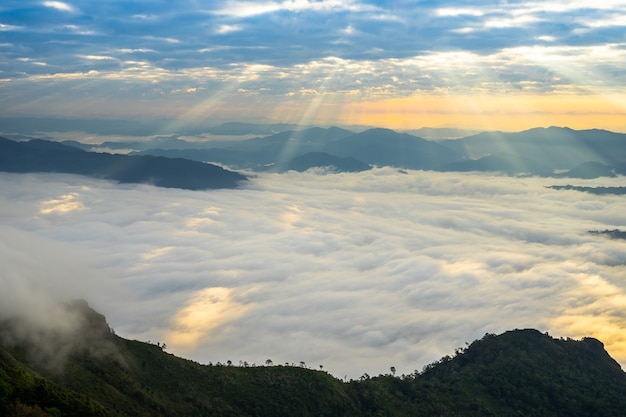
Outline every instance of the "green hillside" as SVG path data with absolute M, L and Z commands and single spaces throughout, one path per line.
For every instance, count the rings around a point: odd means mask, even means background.
M 499 335 L 488 335 L 463 349 L 458 349 L 454 357 L 446 357 L 416 373 L 399 377 L 388 375 L 369 377 L 366 373 L 358 380 L 343 382 L 324 372 L 293 366 L 263 366 L 203 365 L 171 355 L 157 345 L 124 339 L 113 334 L 103 317 L 83 303 L 75 303 L 72 308 L 78 309 L 85 318 L 79 337 L 63 359 L 55 362 L 33 353 L 38 350 L 10 336 L 17 321 L 5 321 L 1 326 L 3 346 L 0 350 L 0 415 L 5 416 L 600 416 L 620 416 L 626 408 L 626 375 L 605 350 L 601 342 L 588 338 L 580 341 L 556 339 L 535 330 L 515 330 Z

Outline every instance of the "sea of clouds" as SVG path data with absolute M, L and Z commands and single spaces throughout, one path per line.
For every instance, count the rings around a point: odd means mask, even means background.
M 591 230 L 626 228 L 626 200 L 623 196 L 599 195 L 546 188 L 569 180 L 379 169 L 357 174 L 328 174 L 322 171 L 258 175 L 237 190 L 188 191 L 140 185 L 122 185 L 70 175 L 0 173 L 0 316 L 24 315 L 34 323 L 63 328 L 68 318 L 54 314 L 56 301 L 83 298 L 102 314 L 121 337 L 168 344 L 167 351 L 204 363 L 233 361 L 261 365 L 269 358 L 276 364 L 304 362 L 308 367 L 323 368 L 339 378 L 388 373 L 392 365 L 399 373 L 411 373 L 485 334 L 530 327 L 561 337 L 597 336 L 614 358 L 626 365 L 626 242 L 587 233 Z M 623 179 L 575 180 L 576 185 L 622 185 Z

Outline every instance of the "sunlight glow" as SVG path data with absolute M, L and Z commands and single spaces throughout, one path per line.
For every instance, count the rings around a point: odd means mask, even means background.
M 449 127 L 460 127 L 493 130 L 521 130 L 539 126 L 566 126 L 576 129 L 593 128 L 599 126 L 618 131 L 626 131 L 626 95 L 503 95 L 466 96 L 462 95 L 434 95 L 424 94 L 406 98 L 363 102 L 350 105 L 357 120 L 351 120 L 356 124 L 378 125 L 393 128 L 410 128 L 414 126 Z
M 142 259 L 146 261 L 154 260 L 155 259 L 163 256 L 175 249 L 173 246 L 169 246 L 165 247 L 159 247 L 141 255 Z
M 75 211 L 84 209 L 85 207 L 82 202 L 76 200 L 80 195 L 77 193 L 70 193 L 61 196 L 57 199 L 53 199 L 44 201 L 41 204 L 39 212 L 41 214 L 45 214 L 60 213 L 64 214 Z
M 186 306 L 179 310 L 172 319 L 171 327 L 166 336 L 167 343 L 173 348 L 182 351 L 196 347 L 200 342 L 210 337 L 216 337 L 219 330 L 241 316 L 248 310 L 249 306 L 240 304 L 233 299 L 233 289 L 218 287 L 213 287 L 197 291 L 189 300 Z
M 626 294 L 618 287 L 610 283 L 598 275 L 585 276 L 580 277 L 579 287 L 567 296 L 572 305 L 559 317 L 554 320 L 552 326 L 558 332 L 576 337 L 592 336 L 603 342 L 610 355 L 622 363 L 626 362 L 626 324 L 622 313 L 626 307 Z

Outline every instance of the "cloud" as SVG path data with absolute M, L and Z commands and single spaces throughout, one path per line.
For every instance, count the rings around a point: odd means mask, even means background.
M 362 11 L 377 11 L 381 9 L 371 5 L 361 4 L 359 1 L 351 0 L 285 0 L 283 1 L 267 1 L 261 2 L 239 1 L 227 1 L 223 8 L 213 11 L 214 14 L 240 18 L 244 18 L 283 11 L 294 12 L 303 12 L 307 11 L 318 12 L 343 11 L 361 12 Z
M 36 289 L 41 281 L 53 287 L 55 297 L 78 293 L 105 314 L 117 333 L 125 337 L 166 342 L 172 352 L 204 362 L 246 361 L 259 364 L 270 358 L 276 363 L 305 361 L 311 367 L 323 366 L 338 377 L 382 373 L 394 365 L 401 374 L 411 372 L 486 333 L 533 326 L 558 336 L 601 338 L 614 357 L 626 364 L 626 351 L 622 336 L 626 328 L 621 312 L 626 289 L 622 281 L 626 244 L 589 234 L 588 230 L 626 227 L 624 199 L 544 188 L 561 180 L 409 171 L 405 174 L 386 168 L 358 174 L 293 173 L 257 176 L 245 189 L 195 192 L 116 184 L 71 176 L 0 175 L 2 228 L 21 238 L 2 241 L 11 259 L 37 259 L 36 264 L 25 261 L 7 270 L 28 272 L 29 279 L 11 280 Z M 48 271 L 63 271 L 68 256 L 80 258 L 82 266 L 50 281 Z M 1 306 L 22 305 L 16 301 L 30 292 L 16 290 L 15 302 Z M 58 249 L 55 256 L 39 257 L 49 247 Z M 619 179 L 602 180 L 602 185 L 619 184 Z
M 80 210 L 84 208 L 83 204 L 78 201 L 75 201 L 78 195 L 77 193 L 72 193 L 64 195 L 57 199 L 53 199 L 42 202 L 40 212 L 42 214 L 48 214 L 58 212 L 63 213 L 72 212 L 70 211 Z
M 191 296 L 188 304 L 179 310 L 171 320 L 171 329 L 165 336 L 170 348 L 179 349 L 183 351 L 196 349 L 201 342 L 209 340 L 218 330 L 223 332 L 222 326 L 227 325 L 243 316 L 251 306 L 237 303 L 232 297 L 233 289 L 221 287 L 209 287 L 196 292 Z
M 4 24 L 0 23 L 0 31 L 14 31 L 22 29 L 22 27 L 14 25 Z
M 197 85 L 208 95 L 217 90 L 221 109 L 230 108 L 234 114 L 241 114 L 241 104 L 253 94 L 259 101 L 254 108 L 271 108 L 282 98 L 297 96 L 299 91 L 314 91 L 337 96 L 339 101 L 403 97 L 419 94 L 507 94 L 520 92 L 538 94 L 614 93 L 623 91 L 624 43 L 622 32 L 626 5 L 622 0 L 599 4 L 588 1 L 559 2 L 477 2 L 469 6 L 460 2 L 390 2 L 321 0 L 190 2 L 184 9 L 170 2 L 132 3 L 117 0 L 81 3 L 80 11 L 70 2 L 45 2 L 45 7 L 23 8 L 23 2 L 10 0 L 0 10 L 0 29 L 10 47 L 2 50 L 3 69 L 0 106 L 14 112 L 54 113 L 57 107 L 49 103 L 67 102 L 70 109 L 91 115 L 109 115 L 119 108 L 149 113 L 154 107 L 141 105 L 141 100 L 169 99 L 172 93 Z M 507 52 L 538 50 L 546 59 L 507 61 Z M 180 95 L 174 106 L 184 113 L 198 106 L 198 97 L 183 99 Z M 223 96 L 219 85 L 225 79 L 243 84 L 228 88 L 242 93 Z M 269 67 L 274 69 L 243 76 L 238 72 Z M 585 59 L 588 50 L 600 52 L 594 59 Z M 466 57 L 468 69 L 454 57 Z M 127 57 L 141 55 L 141 65 Z M 22 57 L 31 58 L 31 64 L 15 60 Z M 86 57 L 110 57 L 112 59 L 82 59 Z M 207 80 L 203 86 L 196 83 L 197 79 Z M 321 64 L 342 63 L 347 67 Z M 108 100 L 92 99 L 104 95 Z M 116 98 L 128 104 L 115 103 Z M 545 49 L 547 41 L 553 49 Z
M 26 345 L 25 354 L 45 367 L 53 371 L 60 371 L 68 354 L 84 344 L 88 337 L 84 327 L 84 317 L 72 306 L 72 302 L 98 286 L 97 282 L 103 277 L 96 271 L 84 265 L 81 247 L 45 238 L 13 226 L 10 222 L 3 222 L 0 226 L 0 261 L 2 268 L 0 275 L 0 324 L 3 330 L 0 335 L 1 342 L 7 345 Z M 60 201 L 71 199 L 71 194 L 56 201 L 45 201 L 41 203 L 40 214 L 52 218 L 66 215 L 73 209 Z M 15 220 L 20 214 L 4 210 L 3 214 Z M 92 352 L 104 352 L 104 343 L 99 343 Z M 25 207 L 22 202 L 10 208 L 19 210 Z M 30 219 L 36 222 L 37 214 L 32 212 L 36 216 Z M 107 283 L 107 292 L 113 288 Z M 90 282 L 84 280 L 90 275 Z
M 216 33 L 221 34 L 226 34 L 235 32 L 239 31 L 243 29 L 240 25 L 221 25 L 216 29 Z
M 330 57 L 290 66 L 248 63 L 234 63 L 226 67 L 171 68 L 152 64 L 151 58 L 156 52 L 141 54 L 141 60 L 128 60 L 128 52 L 149 52 L 145 49 L 119 49 L 69 57 L 76 65 L 75 71 L 52 73 L 42 70 L 23 79 L 23 72 L 9 83 L 23 86 L 17 96 L 6 95 L 6 106 L 14 105 L 29 98 L 29 87 L 36 85 L 39 92 L 48 91 L 39 102 L 49 100 L 56 102 L 57 94 L 63 93 L 66 100 L 84 99 L 83 90 L 108 97 L 110 102 L 139 96 L 152 98 L 152 107 L 134 109 L 147 112 L 156 111 L 158 101 L 167 104 L 169 92 L 187 90 L 190 84 L 207 91 L 203 97 L 222 96 L 224 101 L 220 108 L 233 111 L 233 118 L 241 108 L 237 98 L 244 100 L 247 94 L 255 94 L 265 103 L 262 110 L 250 110 L 258 117 L 268 117 L 267 109 L 283 97 L 299 96 L 302 91 L 315 92 L 324 96 L 327 103 L 346 101 L 398 97 L 408 97 L 419 94 L 490 94 L 515 93 L 540 94 L 557 92 L 571 94 L 592 91 L 599 94 L 609 94 L 624 83 L 622 64 L 626 57 L 622 44 L 576 47 L 566 47 L 551 43 L 529 47 L 506 48 L 492 54 L 479 54 L 466 51 L 434 52 L 401 59 L 349 59 Z M 220 54 L 220 48 L 200 50 L 207 55 Z M 35 66 L 26 62 L 20 62 L 24 70 Z M 53 59 L 46 67 L 55 66 L 57 58 Z M 187 101 L 186 108 L 193 107 L 196 103 Z
M 44 1 L 42 4 L 47 7 L 55 9 L 59 11 L 66 12 L 74 13 L 77 11 L 76 8 L 67 3 L 59 1 Z
M 435 9 L 435 15 L 440 16 L 459 16 L 466 15 L 478 17 L 483 16 L 485 12 L 477 8 L 476 9 L 470 8 L 456 8 L 449 7 L 445 8 Z

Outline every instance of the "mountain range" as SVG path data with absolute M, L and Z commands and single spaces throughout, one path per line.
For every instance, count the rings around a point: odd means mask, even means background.
M 626 174 L 626 135 L 602 130 L 575 130 L 557 127 L 537 128 L 515 133 L 486 132 L 457 139 L 443 140 L 427 140 L 420 137 L 387 129 L 373 128 L 358 132 L 336 127 L 325 128 L 315 127 L 271 133 L 275 129 L 292 127 L 288 125 L 267 125 L 232 123 L 215 127 L 216 131 L 235 133 L 264 132 L 268 134 L 248 139 L 191 142 L 176 136 L 158 136 L 149 141 L 105 142 L 95 145 L 72 140 L 57 142 L 19 136 L 18 140 L 0 139 L 0 170 L 12 172 L 57 172 L 74 173 L 123 182 L 151 183 L 158 186 L 197 189 L 235 187 L 247 177 L 233 170 L 268 172 L 303 171 L 313 168 L 323 168 L 328 172 L 359 172 L 379 166 L 451 172 L 499 172 L 511 175 L 530 175 L 560 178 L 588 178 L 609 177 Z M 103 151 L 132 151 L 126 155 L 107 153 Z
M 512 330 L 499 335 L 488 334 L 436 362 L 408 375 L 396 375 L 392 366 L 389 373 L 371 377 L 366 373 L 356 380 L 340 380 L 325 371 L 309 369 L 305 364 L 275 364 L 269 359 L 262 365 L 219 363 L 204 365 L 169 354 L 165 345 L 128 340 L 116 335 L 107 323 L 105 317 L 92 309 L 83 301 L 74 301 L 66 305 L 67 313 L 78 315 L 81 326 L 70 333 L 59 333 L 49 328 L 41 328 L 16 317 L 0 321 L 0 415 L 8 417 L 25 416 L 61 416 L 76 417 L 105 416 L 227 416 L 236 417 L 325 416 L 340 417 L 363 416 L 564 416 L 622 416 L 626 407 L 626 375 L 597 339 L 557 339 L 533 329 Z
M 78 148 L 55 142 L 37 139 L 21 142 L 0 138 L 0 170 L 8 172 L 46 172 L 79 174 L 126 183 L 148 183 L 156 186 L 189 189 L 194 190 L 216 188 L 233 188 L 246 179 L 244 175 L 226 170 L 218 166 L 184 159 L 149 156 L 132 156 L 84 151 Z
M 352 158 L 371 166 L 391 166 L 400 168 L 445 171 L 467 171 L 502 172 L 514 175 L 532 175 L 580 178 L 592 178 L 626 173 L 626 135 L 602 130 L 575 130 L 557 127 L 537 128 L 515 133 L 487 132 L 451 140 L 428 140 L 406 133 L 400 133 L 387 129 L 375 128 L 356 133 L 336 127 L 326 128 L 315 127 L 301 130 L 292 130 L 229 144 L 207 142 L 201 146 L 191 144 L 183 150 L 180 141 L 173 143 L 176 147 L 155 143 L 151 149 L 144 143 L 138 153 L 163 156 L 177 157 L 221 163 L 236 169 L 269 170 L 284 171 L 294 158 L 300 158 L 309 153 L 321 153 L 340 158 Z

